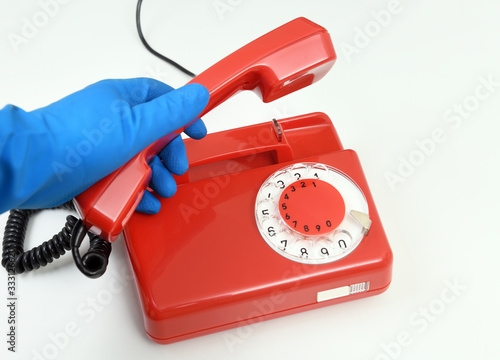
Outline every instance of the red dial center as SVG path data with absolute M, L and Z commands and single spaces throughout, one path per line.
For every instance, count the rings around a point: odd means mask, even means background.
M 280 197 L 279 204 L 279 209 L 281 217 L 290 228 L 300 233 L 308 235 L 315 235 L 324 234 L 334 230 L 343 221 L 345 214 L 345 206 L 343 198 L 336 188 L 324 181 L 315 179 L 304 179 L 295 182 L 286 187 Z

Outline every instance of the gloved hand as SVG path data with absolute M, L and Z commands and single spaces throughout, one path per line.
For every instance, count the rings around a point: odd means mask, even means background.
M 156 80 L 145 78 L 123 80 L 105 80 L 94 84 L 44 108 L 27 112 L 10 104 L 0 111 L 0 213 L 13 208 L 45 208 L 57 206 L 71 199 L 124 164 L 140 151 L 158 139 L 182 127 L 197 118 L 208 102 L 209 92 L 200 84 L 190 84 L 176 90 Z M 176 185 L 171 173 L 179 175 L 187 170 L 188 164 L 182 139 L 178 136 L 156 157 L 150 163 L 153 172 L 150 187 L 159 195 L 165 197 L 172 196 L 176 190 Z M 154 214 L 160 210 L 160 201 L 147 190 L 137 210 Z M 198 120 L 186 130 L 186 134 L 197 139 L 206 136 L 206 129 L 202 121 Z

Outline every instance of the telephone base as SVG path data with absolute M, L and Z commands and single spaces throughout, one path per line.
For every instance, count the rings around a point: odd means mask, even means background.
M 315 113 L 277 121 L 282 133 L 277 136 L 276 125 L 271 122 L 210 134 L 203 141 L 185 140 L 190 166 L 187 174 L 177 178 L 178 190 L 174 197 L 162 200 L 161 212 L 153 216 L 135 213 L 125 229 L 124 234 L 143 310 L 146 330 L 151 339 L 160 343 L 170 343 L 282 316 L 378 294 L 387 288 L 391 280 L 392 254 L 358 157 L 353 150 L 344 150 L 330 119 L 323 113 Z M 256 200 L 262 184 L 286 166 L 316 163 L 336 169 L 332 184 L 339 187 L 335 181 L 353 182 L 350 186 L 360 190 L 368 211 L 370 223 L 351 217 L 346 199 L 346 218 L 363 230 L 360 243 L 351 243 L 350 248 L 339 248 L 340 244 L 347 246 L 348 241 L 340 240 L 335 249 L 330 249 L 317 261 L 311 263 L 312 250 L 301 258 L 286 248 L 273 248 L 258 228 L 259 216 L 256 217 Z M 285 234 L 303 239 L 309 237 L 290 228 Z M 317 241 L 331 241 L 322 237 L 317 239 L 313 236 L 308 242 L 313 247 Z M 317 207 L 313 204 L 307 204 L 313 213 Z M 280 221 L 280 226 L 290 226 Z M 287 189 L 295 184 L 291 181 Z M 314 184 L 314 177 L 308 182 Z

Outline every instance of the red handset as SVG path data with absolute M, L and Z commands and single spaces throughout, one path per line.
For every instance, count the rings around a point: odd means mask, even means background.
M 265 103 L 272 101 L 309 85 L 322 78 L 334 64 L 336 56 L 330 37 L 326 29 L 304 18 L 297 18 L 246 45 L 220 61 L 193 79 L 190 83 L 202 84 L 209 90 L 210 100 L 200 117 L 220 104 L 240 90 L 251 90 L 257 93 Z M 182 128 L 155 142 L 138 154 L 122 167 L 99 181 L 74 199 L 75 206 L 84 223 L 90 231 L 111 242 L 118 237 L 136 208 L 151 179 L 151 170 L 148 164 L 149 160 L 172 140 L 178 134 L 185 130 Z

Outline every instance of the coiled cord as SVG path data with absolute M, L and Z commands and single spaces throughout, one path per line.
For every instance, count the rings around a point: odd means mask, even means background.
M 87 276 L 91 278 L 97 278 L 104 274 L 106 269 L 111 251 L 111 244 L 94 234 L 88 233 L 90 241 L 90 246 L 88 251 L 82 258 L 79 252 L 79 248 L 83 239 L 87 233 L 87 230 L 80 219 L 78 219 L 73 229 L 71 236 L 71 247 L 74 260 L 79 270 Z
M 11 274 L 19 274 L 43 267 L 57 259 L 71 249 L 76 265 L 83 274 L 91 278 L 100 277 L 106 270 L 111 250 L 111 244 L 98 236 L 93 234 L 89 233 L 90 247 L 88 251 L 82 258 L 78 250 L 87 231 L 81 220 L 71 215 L 67 216 L 65 225 L 62 230 L 51 239 L 28 251 L 24 252 L 24 241 L 27 227 L 30 217 L 41 210 L 25 209 L 15 209 L 10 211 L 9 217 L 6 224 L 3 242 L 2 257 L 2 266 Z M 73 203 L 71 201 L 52 209 L 60 209 L 75 210 Z

